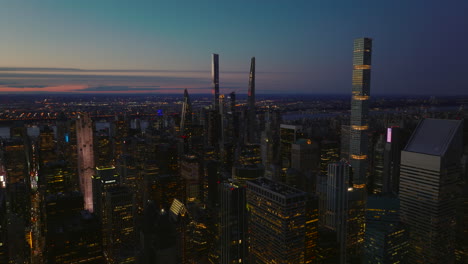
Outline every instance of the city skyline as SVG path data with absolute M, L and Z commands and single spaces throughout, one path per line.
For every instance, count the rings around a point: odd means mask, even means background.
M 270 2 L 267 6 L 260 3 L 212 3 L 208 1 L 178 4 L 141 1 L 130 6 L 120 1 L 92 3 L 85 1 L 70 4 L 53 1 L 46 1 L 40 3 L 8 3 L 0 12 L 0 28 L 6 37 L 0 48 L 3 58 L 0 64 L 0 92 L 17 93 L 21 92 L 114 93 L 182 93 L 186 87 L 191 94 L 209 93 L 211 87 L 209 55 L 213 53 L 220 54 L 220 94 L 234 92 L 246 95 L 248 88 L 248 59 L 254 55 L 257 59 L 256 90 L 258 94 L 274 94 L 286 90 L 291 93 L 318 94 L 347 94 L 350 90 L 349 80 L 352 63 L 350 44 L 354 38 L 369 36 L 378 43 L 372 82 L 374 94 L 415 94 L 446 95 L 465 94 L 468 81 L 464 74 L 468 66 L 461 58 L 468 57 L 465 47 L 468 39 L 462 31 L 467 22 L 462 11 L 467 2 L 457 1 L 441 4 L 436 1 L 421 1 L 382 3 L 364 1 L 319 3 L 310 1 L 301 1 L 289 4 Z

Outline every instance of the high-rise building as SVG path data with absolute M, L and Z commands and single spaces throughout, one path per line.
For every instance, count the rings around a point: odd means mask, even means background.
M 212 76 L 213 90 L 212 90 L 214 98 L 213 101 L 214 110 L 217 112 L 219 111 L 219 55 L 217 54 L 212 54 Z
M 290 168 L 291 166 L 291 150 L 292 144 L 296 142 L 298 139 L 302 138 L 302 126 L 294 125 L 281 124 L 280 126 L 281 156 L 282 168 Z
M 172 218 L 169 210 L 161 209 L 153 201 L 149 200 L 145 206 L 145 212 L 144 210 L 142 229 L 140 232 L 140 241 L 141 249 L 138 263 L 147 264 L 157 264 L 161 263 L 168 264 L 176 264 L 179 256 L 177 249 L 177 237 L 176 226 Z
M 350 154 L 349 156 L 350 137 L 350 126 L 348 125 L 342 125 L 341 128 L 341 133 L 340 152 L 340 159 L 342 159 L 349 160 Z
M 347 245 L 349 261 L 358 261 L 361 254 L 362 245 L 365 227 L 365 205 L 367 189 L 368 149 L 368 135 L 369 123 L 368 119 L 369 111 L 371 61 L 372 45 L 372 39 L 367 38 L 354 39 L 353 60 L 352 90 L 350 129 L 350 162 L 352 169 L 350 180 L 353 186 L 353 190 L 349 197 L 348 246 Z
M 218 183 L 221 203 L 221 209 L 220 211 L 221 217 L 220 227 L 221 231 L 220 236 L 221 258 L 221 263 L 244 263 L 248 262 L 248 240 L 247 219 L 246 198 L 245 187 L 237 185 L 234 183 L 229 183 L 225 183 L 219 184 Z
M 349 164 L 343 161 L 339 162 L 328 164 L 328 173 L 325 179 L 321 181 L 319 181 L 318 190 L 319 197 L 321 197 L 319 205 L 319 214 L 321 214 L 321 224 L 325 227 L 336 232 L 336 241 L 338 242 L 340 263 L 346 263 L 347 224 L 348 216 L 348 204 L 349 172 Z
M 186 202 L 202 201 L 201 188 L 202 190 L 202 175 L 199 161 L 196 156 L 192 155 L 186 155 L 181 159 L 180 164 L 180 171 L 181 177 L 185 183 L 185 198 Z
M 401 129 L 398 127 L 391 127 L 387 129 L 387 133 L 385 146 L 384 153 L 383 181 L 383 193 L 392 193 L 397 194 L 399 190 L 400 167 L 401 153 L 401 149 L 404 147 L 402 143 Z
M 182 107 L 181 119 L 180 126 L 180 131 L 181 135 L 188 137 L 192 136 L 191 135 L 190 128 L 191 130 L 192 116 L 192 108 L 190 98 L 187 89 L 185 89 L 184 92 L 184 97 Z
M 456 208 L 458 199 L 457 186 L 460 180 L 462 148 L 463 144 L 463 122 L 458 120 L 424 119 L 419 124 L 401 154 L 400 188 L 401 210 L 402 221 L 406 224 L 410 235 L 409 242 L 410 246 L 409 263 L 454 263 L 455 237 Z
M 399 198 L 388 196 L 369 196 L 367 201 L 366 216 L 366 229 L 363 254 L 363 263 L 369 264 L 378 263 L 387 264 L 406 263 L 408 247 L 408 232 L 400 221 L 399 212 Z
M 385 143 L 384 134 L 380 134 L 373 140 L 372 155 L 370 155 L 371 163 L 370 169 L 369 186 L 368 190 L 374 194 L 378 194 L 383 192 L 383 185 L 384 177 L 383 179 L 384 169 L 384 156 Z
M 90 117 L 87 113 L 83 113 L 78 115 L 76 123 L 77 138 L 78 160 L 78 172 L 80 185 L 80 189 L 83 194 L 84 200 L 84 209 L 93 212 L 93 206 L 92 177 L 94 174 L 94 169 L 93 136 L 93 126 L 92 121 Z
M 117 186 L 107 190 L 103 204 L 103 212 L 107 221 L 105 231 L 103 235 L 108 243 L 105 245 L 104 252 L 105 257 L 108 263 L 136 263 L 136 249 L 135 247 L 137 240 L 135 228 L 135 218 L 134 195 L 127 187 Z
M 255 95 L 255 57 L 252 57 L 251 60 L 250 73 L 249 77 L 248 100 L 247 129 L 247 142 L 250 143 L 258 143 L 257 140 L 257 134 L 256 115 L 255 100 L 256 102 Z
M 368 120 L 370 88 L 372 40 L 369 38 L 360 38 L 354 40 L 353 62 L 352 91 L 351 114 L 350 152 L 350 162 L 353 169 L 353 180 L 354 188 L 365 188 L 367 181 L 366 175 L 368 162 L 367 158 L 368 146 L 368 134 L 369 125 Z
M 306 214 L 306 209 L 307 193 L 280 183 L 263 178 L 254 180 L 247 181 L 247 201 L 250 212 L 249 230 L 250 236 L 250 245 L 251 263 L 304 263 L 305 254 Z

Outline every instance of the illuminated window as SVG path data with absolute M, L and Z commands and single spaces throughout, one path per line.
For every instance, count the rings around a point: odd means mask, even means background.
M 370 127 L 367 125 L 361 126 L 353 125 L 352 124 L 352 129 L 355 130 L 366 130 Z
M 351 155 L 351 157 L 352 159 L 361 160 L 367 159 L 367 155 Z
M 354 69 L 356 70 L 360 70 L 371 69 L 371 65 L 354 65 Z

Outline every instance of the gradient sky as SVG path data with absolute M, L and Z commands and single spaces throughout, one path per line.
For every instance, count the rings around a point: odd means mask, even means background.
M 114 93 L 137 92 L 180 92 L 187 87 L 190 93 L 209 93 L 210 81 L 211 53 L 220 53 L 220 84 L 222 93 L 246 93 L 250 58 L 255 55 L 257 63 L 257 93 L 276 93 L 280 92 L 318 94 L 330 93 L 345 94 L 351 91 L 352 42 L 355 37 L 370 37 L 374 39 L 371 94 L 468 94 L 468 0 L 400 0 L 287 1 L 259 0 L 216 1 L 100 0 L 64 1 L 60 0 L 0 0 L 0 92 L 110 92 Z

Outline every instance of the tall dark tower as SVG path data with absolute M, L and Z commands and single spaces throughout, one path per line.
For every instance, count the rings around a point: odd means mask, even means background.
M 212 77 L 213 83 L 214 103 L 214 110 L 219 111 L 219 55 L 217 54 L 212 54 Z
M 365 211 L 366 205 L 367 183 L 368 149 L 368 132 L 369 126 L 368 121 L 370 86 L 371 58 L 372 40 L 369 38 L 354 39 L 353 60 L 352 90 L 350 131 L 350 162 L 353 172 L 351 180 L 352 186 L 352 190 L 349 194 L 348 199 L 347 246 L 346 252 L 348 261 L 352 263 L 360 262 L 361 253 L 365 230 Z
M 256 116 L 255 103 L 255 57 L 251 57 L 251 63 L 249 79 L 248 101 L 248 142 L 251 143 L 255 143 L 256 141 L 255 135 L 256 129 L 255 114 Z
M 372 42 L 371 38 L 360 38 L 354 40 L 353 63 L 352 88 L 351 114 L 350 149 L 350 162 L 353 168 L 353 183 L 354 187 L 359 189 L 364 188 L 367 182 L 366 177 L 366 173 L 368 162 L 367 158 L 368 140 L 367 132 L 369 127 L 368 121 L 370 86 L 371 60 Z
M 190 127 L 192 119 L 192 109 L 189 95 L 187 89 L 185 89 L 184 92 L 184 99 L 182 107 L 182 111 L 180 127 L 180 132 L 181 134 L 186 136 L 190 136 Z

